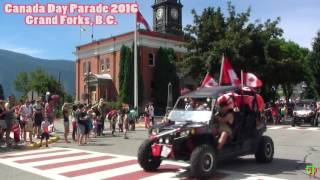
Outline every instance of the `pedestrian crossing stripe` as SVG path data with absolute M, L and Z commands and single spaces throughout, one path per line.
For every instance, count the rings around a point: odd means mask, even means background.
M 16 168 L 51 179 L 64 180 L 83 180 L 110 179 L 114 180 L 127 179 L 133 180 L 138 179 L 182 179 L 178 175 L 185 173 L 189 164 L 183 162 L 163 161 L 158 170 L 154 172 L 145 172 L 137 162 L 136 157 L 129 156 L 95 152 L 77 149 L 54 147 L 41 149 L 31 151 L 13 152 L 2 154 L 0 156 L 0 163 Z M 239 179 L 236 177 L 243 177 L 243 173 L 240 173 L 232 171 L 218 170 L 214 175 L 214 179 L 221 179 L 225 178 L 232 179 Z M 249 175 L 248 173 L 247 177 L 253 177 L 256 175 Z
M 320 129 L 319 127 L 299 127 L 295 126 L 297 127 L 287 126 L 268 126 L 267 129 L 270 130 L 299 130 L 314 131 L 319 131 Z

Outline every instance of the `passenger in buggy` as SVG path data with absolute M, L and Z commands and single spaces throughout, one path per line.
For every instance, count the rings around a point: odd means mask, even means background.
M 218 107 L 218 112 L 216 116 L 217 117 L 217 121 L 219 126 L 218 130 L 220 135 L 220 137 L 218 141 L 218 149 L 222 149 L 228 138 L 231 137 L 232 133 L 232 129 L 231 126 L 233 125 L 234 121 L 234 102 L 231 96 L 227 95 L 222 95 L 217 99 Z

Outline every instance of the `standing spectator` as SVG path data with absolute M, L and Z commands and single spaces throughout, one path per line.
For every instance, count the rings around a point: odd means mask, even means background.
M 78 107 L 78 108 L 76 112 L 77 121 L 77 125 L 78 129 L 77 128 L 78 134 L 78 145 L 83 145 L 84 143 L 83 144 L 83 139 L 85 135 L 86 129 L 86 116 L 87 114 L 85 106 L 82 104 L 81 103 Z
M 149 129 L 150 125 L 150 117 L 148 107 L 148 105 L 145 105 L 144 113 L 144 117 L 145 129 Z
M 73 105 L 72 107 L 71 118 L 72 116 L 71 122 L 72 120 L 72 138 L 75 143 L 77 141 L 76 137 L 77 133 L 77 119 L 76 117 L 77 105 Z
M 14 137 L 15 146 L 17 146 L 17 145 L 20 141 L 20 132 L 19 121 L 16 119 L 15 119 L 13 124 L 12 129 Z
M 275 125 L 278 124 L 278 120 L 276 119 L 278 119 L 277 115 L 278 117 L 278 112 L 277 105 L 274 103 L 273 103 L 271 108 L 271 112 L 274 126 Z
M 128 116 L 129 110 L 126 108 L 123 109 L 123 115 L 124 113 L 123 117 L 124 131 L 124 139 L 129 139 L 127 135 L 127 133 L 129 129 L 129 121 Z
M 119 132 L 123 132 L 123 116 L 124 116 L 122 111 L 119 110 L 117 114 L 118 114 L 117 120 L 119 131 Z
M 130 127 L 130 130 L 135 131 L 135 126 L 137 115 L 137 113 L 135 109 L 131 109 L 128 114 L 128 119 Z
M 41 101 L 42 100 L 38 99 L 37 98 L 36 103 L 33 107 L 33 114 L 35 131 L 37 138 L 40 139 L 41 124 L 43 120 L 43 115 L 44 113 L 42 104 L 41 106 Z
M 32 114 L 33 114 L 32 110 L 33 112 L 32 106 L 28 100 L 26 100 L 24 105 L 21 106 L 20 109 L 19 113 L 21 117 L 20 118 L 22 121 L 23 127 L 24 141 L 27 142 L 26 135 L 28 131 L 29 134 L 30 143 L 33 143 L 32 139 L 33 125 Z
M 117 115 L 117 110 L 113 109 L 115 110 L 111 110 L 107 115 L 107 119 L 109 120 L 112 134 L 114 137 L 114 135 L 116 128 L 117 119 L 118 113 Z
M 97 118 L 96 113 L 92 113 L 92 127 L 93 137 L 96 138 L 97 136 Z
M 21 119 L 20 118 L 20 109 L 23 104 L 23 100 L 20 100 L 15 107 L 15 116 L 19 123 L 20 127 L 20 131 L 23 132 L 23 123 Z M 20 133 L 20 137 L 21 135 L 20 139 L 24 138 L 23 137 L 23 133 Z
M 101 98 L 98 106 L 97 109 L 99 113 L 99 115 L 97 114 L 98 120 L 98 124 L 97 124 L 98 126 L 97 129 L 98 127 L 97 132 L 98 136 L 100 135 L 104 135 L 103 131 L 104 129 L 104 123 L 106 116 L 106 109 L 104 100 Z
M 0 143 L 1 145 L 3 141 L 3 137 L 6 127 L 5 115 L 6 113 L 5 106 L 5 102 L 4 100 L 0 100 Z
M 11 139 L 9 139 L 10 137 L 10 133 L 12 128 L 12 124 L 14 119 L 15 105 L 15 97 L 12 95 L 8 97 L 8 101 L 5 105 L 6 113 L 5 117 L 6 125 L 6 142 L 7 146 L 10 146 L 11 144 L 9 140 Z
M 42 120 L 41 126 L 42 132 L 40 144 L 40 148 L 42 145 L 43 139 L 46 138 L 46 147 L 48 147 L 49 132 L 48 128 L 50 124 L 47 118 L 45 118 L 43 122 Z
M 152 102 L 150 102 L 148 108 L 148 110 L 151 122 L 152 122 L 152 126 L 156 125 L 156 123 L 154 117 L 154 107 Z
M 64 103 L 62 107 L 63 120 L 64 128 L 64 139 L 65 143 L 70 143 L 70 141 L 68 141 L 69 127 L 69 105 L 66 103 Z
M 53 120 L 54 122 L 54 110 L 53 103 L 54 103 L 52 99 L 50 98 L 49 98 L 47 103 L 45 105 L 45 111 L 46 117 L 47 117 L 50 124 L 51 126 L 52 124 L 52 130 L 53 132 L 55 128 L 54 127 Z

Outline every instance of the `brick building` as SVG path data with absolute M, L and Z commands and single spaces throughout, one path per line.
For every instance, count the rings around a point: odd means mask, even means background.
M 134 42 L 134 31 L 104 39 L 79 46 L 76 49 L 76 54 L 77 58 L 76 63 L 76 101 L 95 103 L 102 97 L 108 101 L 115 101 L 119 91 L 119 78 L 118 80 L 120 57 L 120 50 L 123 45 L 131 47 Z M 176 52 L 177 57 L 181 57 L 187 51 L 183 46 L 184 43 L 182 35 L 182 21 L 181 14 L 182 6 L 179 0 L 155 0 L 155 4 L 152 6 L 153 10 L 153 27 L 154 31 L 138 30 L 137 34 L 141 57 L 141 68 L 144 85 L 144 100 L 149 100 L 151 95 L 153 83 L 153 71 L 155 68 L 155 61 L 162 59 L 156 59 L 157 52 L 160 47 L 165 48 L 171 48 Z

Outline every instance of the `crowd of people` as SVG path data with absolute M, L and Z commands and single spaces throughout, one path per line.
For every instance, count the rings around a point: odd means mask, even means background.
M 30 144 L 34 143 L 34 139 L 46 139 L 46 147 L 49 136 L 47 136 L 49 132 L 49 125 L 54 132 L 53 118 L 54 120 L 54 108 L 55 100 L 49 98 L 43 101 L 41 97 L 35 101 L 25 101 L 21 100 L 17 103 L 14 96 L 9 96 L 7 100 L 0 100 L 0 143 L 10 147 L 13 144 L 10 140 L 10 134 L 12 131 L 14 135 L 14 139 L 13 143 L 16 145 L 22 141 L 26 143 L 28 138 Z
M 69 143 L 68 139 L 69 129 L 69 120 L 71 117 L 72 131 L 72 139 L 80 145 L 87 144 L 90 137 L 104 136 L 103 130 L 105 129 L 105 122 L 108 121 L 110 125 L 111 135 L 115 136 L 116 129 L 116 125 L 118 125 L 118 132 L 124 134 L 124 138 L 128 139 L 127 131 L 131 130 L 135 130 L 135 124 L 138 118 L 136 109 L 129 110 L 129 107 L 123 107 L 119 110 L 115 109 L 109 109 L 103 99 L 100 99 L 99 103 L 95 105 L 77 104 L 72 106 L 71 110 L 67 103 L 62 106 L 63 111 L 63 115 L 65 130 L 65 142 Z
M 46 142 L 46 146 L 48 146 L 48 139 L 55 130 L 54 119 L 61 119 L 64 127 L 64 143 L 72 143 L 69 139 L 69 135 L 71 132 L 72 140 L 78 144 L 83 145 L 88 143 L 88 139 L 92 137 L 105 136 L 104 130 L 108 127 L 104 124 L 108 122 L 112 136 L 116 136 L 116 132 L 123 135 L 124 139 L 128 139 L 128 131 L 130 130 L 135 131 L 135 125 L 138 121 L 137 108 L 130 108 L 124 105 L 121 109 L 110 109 L 105 101 L 101 98 L 97 104 L 63 103 L 61 110 L 61 118 L 56 117 L 54 112 L 59 108 L 55 101 L 49 97 L 48 99 L 44 100 L 40 98 L 34 101 L 28 101 L 28 100 L 16 102 L 14 96 L 9 96 L 7 100 L 8 101 L 0 100 L 0 141 L 1 145 L 11 146 L 20 143 L 29 144 L 33 144 L 36 139 L 41 139 L 40 144 L 41 146 L 44 139 Z M 145 121 L 149 122 L 147 128 L 154 124 L 154 109 L 152 104 L 150 103 L 144 113 Z M 10 132 L 13 132 L 14 138 L 10 139 Z

